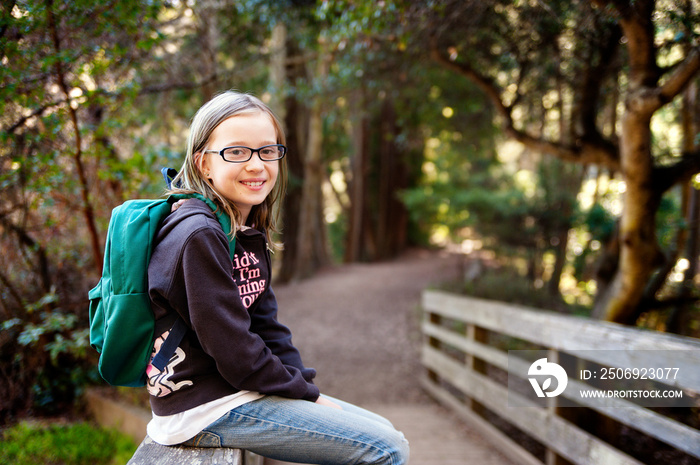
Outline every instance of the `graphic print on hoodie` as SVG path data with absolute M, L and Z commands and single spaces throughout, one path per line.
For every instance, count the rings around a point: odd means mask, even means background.
M 193 385 L 192 381 L 184 380 L 177 383 L 173 383 L 170 378 L 174 372 L 174 367 L 183 362 L 185 358 L 185 353 L 179 346 L 173 354 L 163 372 L 162 372 L 149 363 L 146 371 L 148 376 L 147 387 L 149 393 L 154 396 L 159 397 L 164 397 L 184 387 Z M 158 352 L 161 346 L 169 334 L 168 330 L 158 337 L 155 341 L 151 356 L 151 362 Z
M 260 267 L 257 266 L 260 262 L 255 253 L 244 251 L 241 257 L 237 251 L 234 255 L 233 262 L 233 278 L 237 286 L 243 304 L 246 309 L 250 307 L 265 289 L 266 284 L 266 280 L 262 275 Z

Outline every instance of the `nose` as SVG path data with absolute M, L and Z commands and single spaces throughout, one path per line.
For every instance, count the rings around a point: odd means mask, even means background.
M 246 170 L 251 171 L 263 171 L 265 163 L 260 156 L 260 152 L 255 152 L 251 158 L 246 164 Z

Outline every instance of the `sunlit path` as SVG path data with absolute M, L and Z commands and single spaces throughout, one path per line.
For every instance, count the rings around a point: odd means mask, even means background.
M 292 328 L 296 344 L 300 349 L 306 363 L 319 371 L 317 383 L 324 392 L 370 409 L 388 418 L 405 434 L 411 445 L 411 464 L 462 465 L 466 463 L 493 465 L 511 465 L 509 461 L 490 444 L 467 427 L 452 414 L 436 404 L 422 391 L 419 381 L 422 370 L 419 357 L 420 335 L 420 293 L 426 287 L 454 277 L 459 269 L 456 258 L 434 252 L 414 252 L 396 261 L 373 264 L 353 264 L 325 271 L 308 280 L 275 288 L 280 305 L 280 319 Z M 282 463 L 268 460 L 267 465 Z

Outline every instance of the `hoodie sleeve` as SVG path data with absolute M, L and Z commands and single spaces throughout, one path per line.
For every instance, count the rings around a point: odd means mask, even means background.
M 233 267 L 229 257 L 226 237 L 217 224 L 211 227 L 203 228 L 191 234 L 182 249 L 180 268 L 181 275 L 175 281 L 184 282 L 186 307 L 178 310 L 191 324 L 205 352 L 213 358 L 220 373 L 234 388 L 314 401 L 320 396 L 318 388 L 306 380 L 299 367 L 287 364 L 272 352 L 260 335 L 255 333 L 248 310 L 242 305 L 232 274 Z M 287 359 L 296 364 L 294 357 Z
M 265 343 L 276 356 L 282 361 L 285 366 L 298 369 L 309 383 L 316 377 L 316 371 L 312 368 L 305 368 L 299 352 L 292 342 L 292 334 L 289 328 L 279 322 L 277 318 L 278 307 L 275 295 L 271 287 L 262 297 L 259 304 L 252 315 L 251 330 L 262 337 Z

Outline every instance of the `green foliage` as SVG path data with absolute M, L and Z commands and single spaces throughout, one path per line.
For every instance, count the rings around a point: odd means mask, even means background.
M 679 230 L 687 229 L 687 225 L 681 207 L 680 189 L 674 189 L 666 194 L 662 199 L 657 214 L 657 232 L 659 243 L 663 250 L 670 250 L 680 247 L 676 242 L 677 236 Z
M 547 248 L 552 236 L 563 227 L 568 228 L 575 216 L 575 192 L 566 194 L 556 184 L 547 189 L 545 182 L 546 173 L 535 173 L 524 171 L 514 173 L 498 162 L 495 157 L 487 158 L 491 151 L 465 153 L 455 142 L 440 140 L 436 144 L 444 148 L 429 159 L 426 174 L 418 188 L 406 190 L 403 199 L 416 219 L 422 218 L 425 224 L 440 225 L 449 229 L 451 239 L 458 241 L 465 239 L 465 227 L 475 231 L 492 246 L 499 244 L 511 247 Z M 540 166 L 553 162 L 545 160 Z
M 4 334 L 0 354 L 0 362 L 4 376 L 0 384 L 4 392 L 13 393 L 17 398 L 6 396 L 0 409 L 0 424 L 27 409 L 40 413 L 57 413 L 70 405 L 80 395 L 85 384 L 90 381 L 95 382 L 96 372 L 88 356 L 89 340 L 89 330 L 79 325 L 77 316 L 65 312 L 57 306 L 58 300 L 56 294 L 48 294 L 35 303 L 26 305 L 26 320 L 15 318 L 4 321 L 0 326 Z
M 562 307 L 562 303 L 558 296 L 552 296 L 543 287 L 535 288 L 531 280 L 513 268 L 507 267 L 488 268 L 474 280 L 467 282 L 447 283 L 443 286 L 449 291 L 480 298 L 505 302 L 541 309 L 560 311 Z
M 595 203 L 585 212 L 581 212 L 578 223 L 582 230 L 588 232 L 589 237 L 585 244 L 576 250 L 580 252 L 575 254 L 572 264 L 574 277 L 579 281 L 585 281 L 584 276 L 589 270 L 600 253 L 592 248 L 592 244 L 596 244 L 596 249 L 610 240 L 616 227 L 617 221 L 615 216 L 608 210 L 599 203 Z
M 584 215 L 583 220 L 584 224 L 591 235 L 591 239 L 606 242 L 613 234 L 616 222 L 615 217 L 599 203 L 595 203 Z
M 148 195 L 146 186 L 162 153 L 136 144 L 140 127 L 131 126 L 133 104 L 144 85 L 143 71 L 150 56 L 163 40 L 160 29 L 160 15 L 167 12 L 167 6 L 159 0 L 145 2 L 130 0 L 115 2 L 85 0 L 54 2 L 20 0 L 3 3 L 0 33 L 0 141 L 0 247 L 3 251 L 3 268 L 0 272 L 0 323 L 3 329 L 0 345 L 0 423 L 26 412 L 55 413 L 69 406 L 87 380 L 93 379 L 88 341 L 86 291 L 96 269 L 101 230 L 112 206 L 135 193 Z
M 66 465 L 119 465 L 127 462 L 137 447 L 131 438 L 114 430 L 101 429 L 87 423 L 42 426 L 21 423 L 4 431 L 0 443 L 0 464 L 25 465 L 47 464 Z

